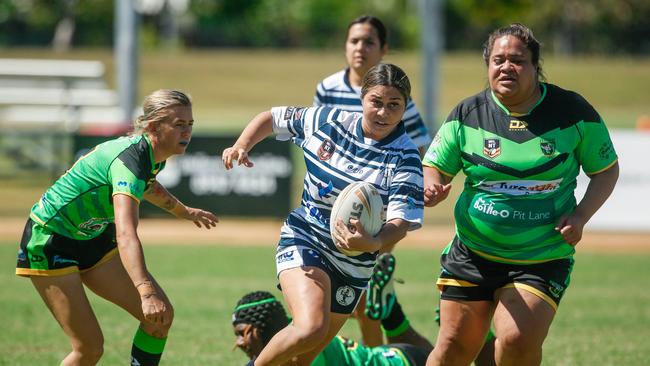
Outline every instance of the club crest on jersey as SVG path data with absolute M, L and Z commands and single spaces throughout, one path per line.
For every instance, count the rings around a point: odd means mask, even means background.
M 494 138 L 490 138 L 492 139 L 484 139 L 484 145 L 483 154 L 489 158 L 492 159 L 500 155 L 501 151 L 500 144 L 500 139 Z
M 540 143 L 540 147 L 543 154 L 548 157 L 552 156 L 555 152 L 555 141 L 553 140 L 549 140 L 545 141 L 541 141 Z
M 317 153 L 320 160 L 324 161 L 330 159 L 335 150 L 335 146 L 332 140 L 328 139 L 325 139 L 319 148 L 318 153 Z
M 306 108 L 303 107 L 299 108 L 293 107 L 289 107 L 285 110 L 284 119 L 285 120 L 300 120 Z

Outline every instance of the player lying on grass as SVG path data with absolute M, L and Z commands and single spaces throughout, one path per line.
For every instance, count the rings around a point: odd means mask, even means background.
M 335 365 L 340 366 L 424 366 L 428 355 L 433 348 L 431 343 L 411 326 L 398 301 L 393 290 L 393 275 L 395 267 L 395 260 L 392 254 L 386 253 L 379 257 L 378 262 L 374 269 L 370 284 L 369 300 L 367 306 L 370 316 L 381 318 L 382 328 L 390 344 L 373 347 L 368 347 L 341 336 L 336 336 L 315 359 L 310 365 L 315 366 Z M 236 346 L 244 352 L 251 360 L 255 359 L 273 336 L 290 323 L 282 304 L 270 293 L 263 291 L 256 291 L 244 295 L 238 302 L 232 316 L 232 323 L 236 339 Z M 493 365 L 493 347 L 494 337 L 489 337 L 483 349 L 475 362 L 476 366 Z

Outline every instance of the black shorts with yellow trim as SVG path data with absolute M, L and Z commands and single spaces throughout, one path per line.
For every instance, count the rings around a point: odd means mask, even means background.
M 437 285 L 441 292 L 441 299 L 452 300 L 479 301 L 493 301 L 496 290 L 507 288 L 515 288 L 529 292 L 543 299 L 556 310 L 570 282 L 570 277 L 574 263 L 573 258 L 565 258 L 538 263 L 521 265 L 497 262 L 485 259 L 472 251 L 455 236 L 449 251 L 441 256 L 441 273 L 437 281 Z
M 72 239 L 55 232 L 28 218 L 22 237 L 17 259 L 16 274 L 22 276 L 57 276 L 77 272 L 87 271 L 107 261 L 118 253 L 116 241 L 114 224 L 109 224 L 103 233 L 93 239 L 85 240 Z

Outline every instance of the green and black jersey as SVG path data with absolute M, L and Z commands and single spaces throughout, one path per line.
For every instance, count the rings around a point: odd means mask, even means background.
M 37 203 L 32 207 L 30 218 L 41 225 L 46 227 L 59 234 L 78 240 L 92 239 L 102 233 L 108 224 L 114 221 L 114 211 L 111 196 L 118 193 L 129 195 L 139 201 L 150 183 L 154 181 L 157 173 L 163 169 L 165 162 L 155 164 L 150 140 L 144 135 L 117 138 L 98 145 L 87 154 L 78 159 L 76 163 L 49 188 Z
M 516 264 L 536 263 L 571 256 L 575 251 L 554 228 L 560 217 L 575 210 L 576 202 L 574 192 L 580 167 L 589 175 L 609 169 L 618 159 L 604 123 L 599 115 L 589 103 L 577 93 L 565 90 L 551 84 L 541 83 L 542 97 L 530 112 L 524 115 L 511 114 L 488 89 L 461 102 L 451 113 L 436 135 L 423 160 L 423 165 L 434 167 L 447 176 L 454 176 L 462 169 L 466 176 L 464 188 L 455 206 L 455 214 L 457 235 L 469 248 L 487 259 Z
M 310 366 L 327 366 L 331 365 L 344 366 L 411 366 L 400 349 L 390 347 L 390 345 L 374 347 L 366 347 L 346 338 L 337 335 L 317 357 Z

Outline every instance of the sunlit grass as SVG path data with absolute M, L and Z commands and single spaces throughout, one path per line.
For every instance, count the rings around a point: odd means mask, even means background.
M 245 364 L 243 353 L 231 351 L 234 339 L 230 323 L 232 309 L 243 294 L 258 289 L 269 291 L 282 298 L 276 287 L 273 243 L 259 247 L 145 246 L 147 263 L 174 303 L 176 316 L 163 361 L 163 365 L 230 365 Z M 650 357 L 647 340 L 650 336 L 650 294 L 642 290 L 650 272 L 650 254 L 590 254 L 577 254 L 571 285 L 565 296 L 544 347 L 544 365 L 644 365 Z M 0 274 L 0 311 L 3 315 L 3 330 L 0 334 L 0 365 L 55 365 L 62 359 L 69 349 L 66 338 L 27 279 L 15 277 L 10 268 Z M 397 286 L 398 296 L 413 325 L 429 339 L 434 339 L 438 329 L 434 322 L 434 310 L 437 304 L 437 295 L 433 284 L 438 271 L 438 252 L 433 250 L 399 248 L 396 253 L 398 259 L 397 272 L 406 283 Z M 90 296 L 105 336 L 105 354 L 100 365 L 114 365 L 127 363 L 132 337 L 138 324 L 123 311 L 101 299 Z M 0 255 L 10 264 L 15 256 L 15 245 L 0 245 Z M 340 333 L 358 339 L 359 335 L 357 324 L 350 320 Z

